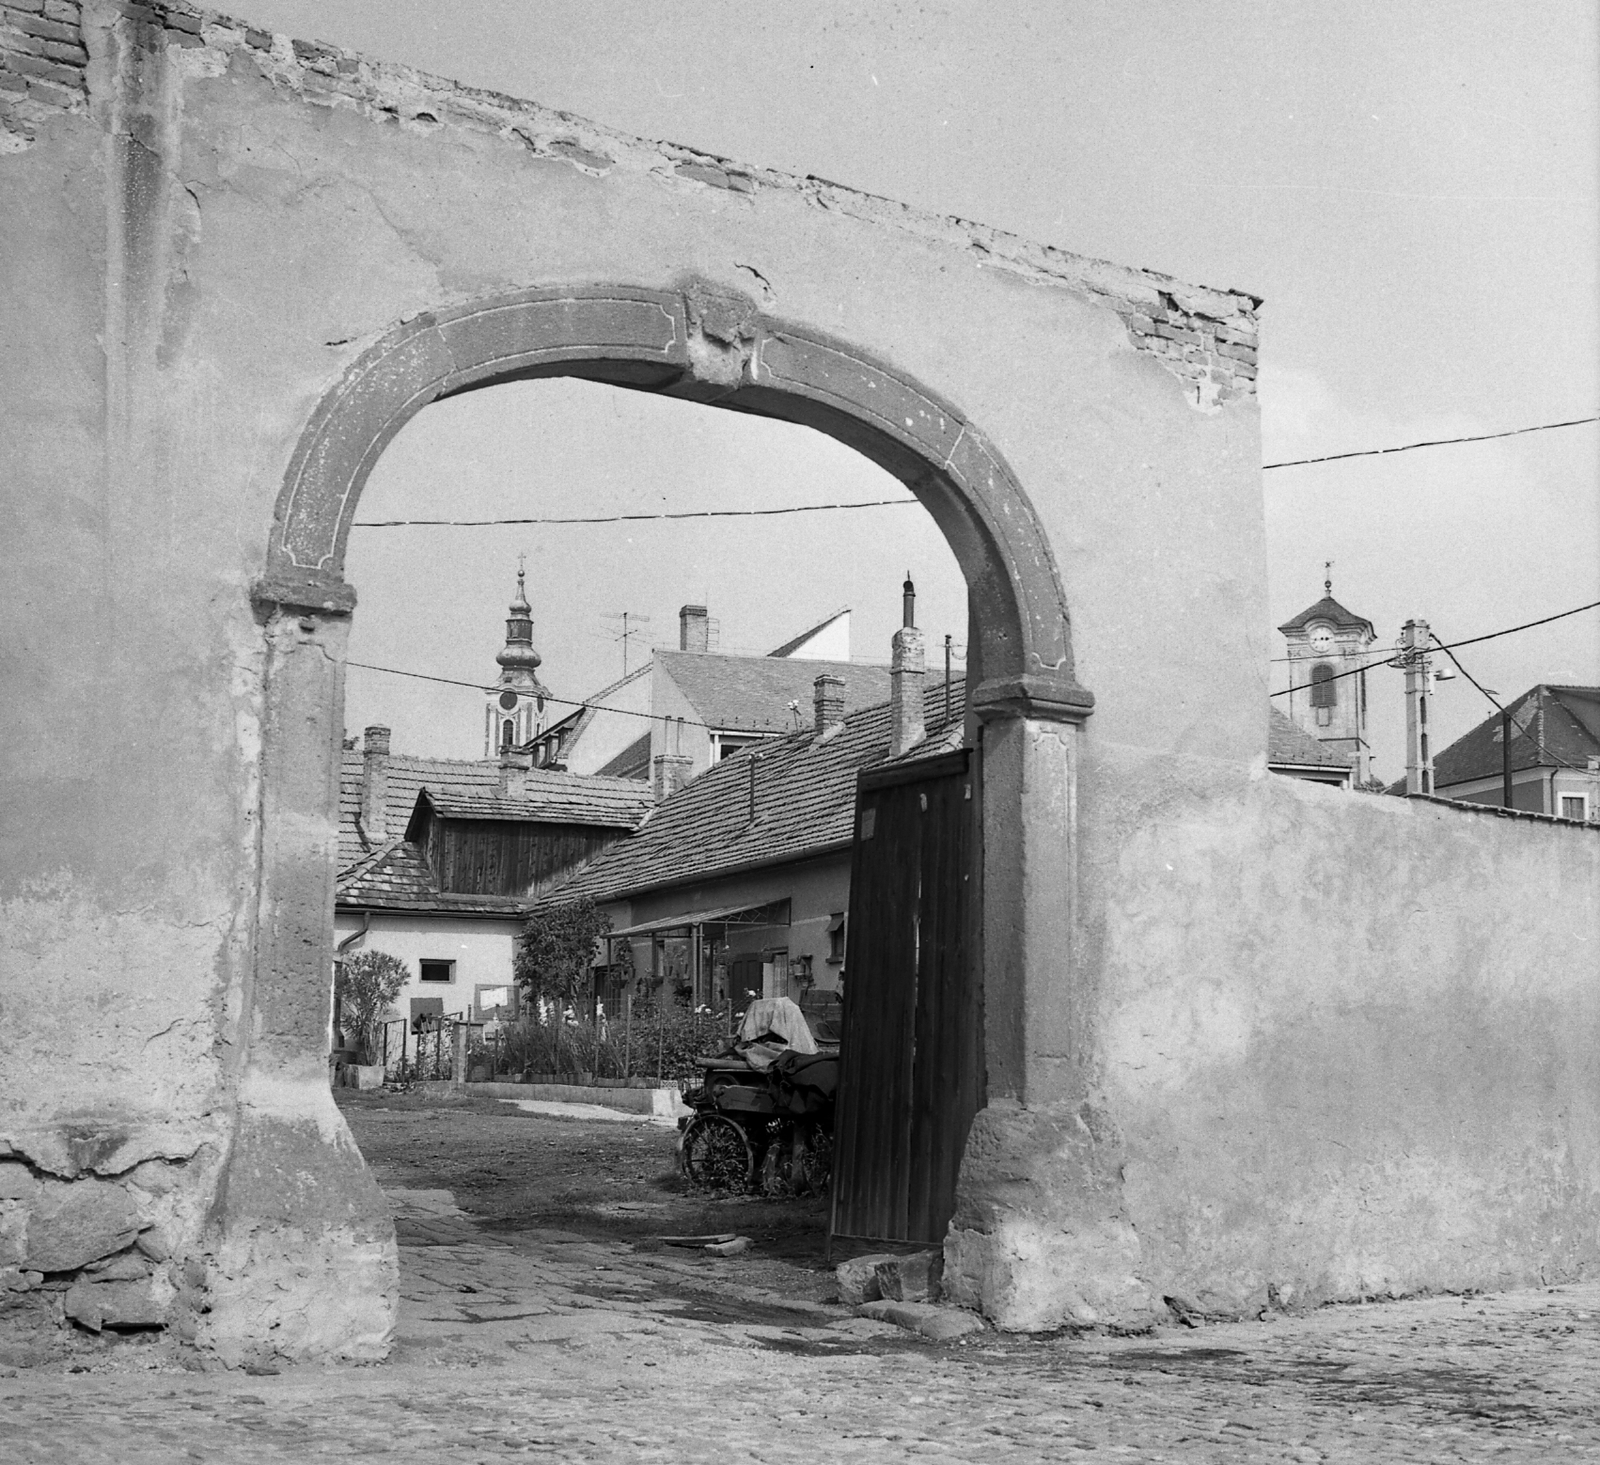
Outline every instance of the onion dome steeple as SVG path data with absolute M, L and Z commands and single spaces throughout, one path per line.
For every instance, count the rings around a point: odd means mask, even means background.
M 541 665 L 542 659 L 533 647 L 531 606 L 525 596 L 525 568 L 518 567 L 516 598 L 509 605 L 510 614 L 506 623 L 506 646 L 496 657 L 497 663 L 504 669 L 524 668 L 533 673 Z
M 492 756 L 506 749 L 524 746 L 543 732 L 548 691 L 536 675 L 542 659 L 534 648 L 532 610 L 525 591 L 526 568 L 519 566 L 516 595 L 509 607 L 504 648 L 495 657 L 500 670 L 495 686 L 488 688 L 485 711 L 485 756 Z

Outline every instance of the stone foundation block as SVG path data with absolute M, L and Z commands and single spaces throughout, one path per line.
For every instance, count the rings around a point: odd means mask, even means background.
M 940 1298 L 944 1260 L 942 1251 L 928 1250 L 879 1262 L 875 1270 L 879 1296 L 885 1300 L 935 1304 Z
M 92 1180 L 46 1183 L 38 1200 L 30 1210 L 27 1232 L 26 1267 L 46 1273 L 73 1271 L 106 1256 L 122 1251 L 134 1242 L 142 1228 L 132 1199 L 121 1185 Z
M 69 1289 L 63 1301 L 66 1317 L 97 1333 L 106 1327 L 143 1327 L 164 1326 L 168 1319 L 175 1290 L 161 1277 L 149 1277 L 139 1281 L 114 1281 L 80 1280 Z
M 856 1310 L 858 1315 L 882 1322 L 889 1322 L 934 1341 L 948 1341 L 975 1332 L 984 1331 L 984 1321 L 972 1312 L 940 1307 L 925 1303 L 879 1300 L 859 1305 Z
M 1141 1330 L 1168 1316 L 1164 1303 L 1137 1274 L 1142 1252 L 1131 1224 L 1113 1219 L 1052 1228 L 1029 1218 L 1001 1218 L 990 1231 L 952 1228 L 945 1241 L 944 1296 L 958 1305 L 978 1310 L 1003 1331 L 1043 1331 L 1070 1326 Z
M 839 1263 L 835 1269 L 842 1302 L 852 1307 L 882 1297 L 877 1271 L 879 1264 L 892 1264 L 898 1261 L 898 1257 L 892 1254 L 869 1254 Z

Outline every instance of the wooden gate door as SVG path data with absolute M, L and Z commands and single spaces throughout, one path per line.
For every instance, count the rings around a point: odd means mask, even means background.
M 971 754 L 962 751 L 862 774 L 858 783 L 844 986 L 844 1019 L 836 1128 L 831 1233 L 843 1237 L 941 1243 L 954 1206 L 958 1167 L 973 1116 L 984 1101 L 982 1006 L 976 968 L 975 805 Z

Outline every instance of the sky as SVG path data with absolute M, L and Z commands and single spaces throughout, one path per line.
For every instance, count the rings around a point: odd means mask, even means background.
M 623 0 L 432 0 L 224 0 L 238 17 L 750 163 L 825 178 L 1097 257 L 1261 295 L 1263 463 L 1522 427 L 1600 412 L 1600 29 L 1593 0 L 1215 0 L 972 0 L 774 5 L 728 0 L 666 6 Z M 492 673 L 519 552 L 526 551 L 544 679 L 558 695 L 588 695 L 623 669 L 609 613 L 645 614 L 650 638 L 675 645 L 677 606 L 705 600 L 729 649 L 765 650 L 843 605 L 854 606 L 855 656 L 881 659 L 897 617 L 899 578 L 913 571 L 930 642 L 966 636 L 960 574 L 918 506 L 740 523 L 480 530 L 356 529 L 346 569 L 359 594 L 351 659 L 475 681 Z M 1593 424 L 1507 439 L 1262 473 L 1272 625 L 1317 600 L 1328 559 L 1337 597 L 1393 643 L 1405 618 L 1425 617 L 1445 640 L 1474 636 L 1600 599 L 1600 430 Z M 500 387 L 429 407 L 399 435 L 373 473 L 358 519 L 684 509 L 906 497 L 900 486 L 839 445 L 801 429 L 569 381 Z M 480 754 L 482 701 L 474 694 L 352 669 L 347 724 L 390 723 L 398 751 Z M 1508 697 L 1539 681 L 1600 683 L 1600 610 L 1461 651 L 1477 680 Z M 1385 670 L 1370 680 L 1378 774 L 1403 773 L 1401 676 Z M 1440 747 L 1491 711 L 1464 678 L 1439 686 L 1432 714 Z

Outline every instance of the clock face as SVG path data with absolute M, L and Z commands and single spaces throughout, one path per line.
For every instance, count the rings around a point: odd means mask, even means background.
M 510 711 L 516 708 L 518 700 L 516 693 L 508 690 L 500 693 L 498 699 L 500 707 L 506 711 Z
M 1312 631 L 1309 638 L 1310 644 L 1313 650 L 1319 653 L 1325 653 L 1331 650 L 1334 644 L 1333 632 L 1327 626 L 1319 626 Z

